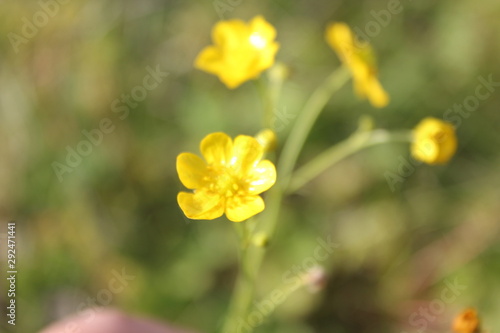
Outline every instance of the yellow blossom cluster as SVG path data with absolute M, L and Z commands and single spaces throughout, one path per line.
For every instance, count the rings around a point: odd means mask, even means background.
M 187 218 L 209 220 L 217 218 L 225 214 L 230 221 L 237 222 L 244 221 L 264 210 L 265 204 L 260 194 L 272 187 L 276 181 L 276 169 L 271 161 L 262 159 L 266 152 L 276 149 L 276 134 L 268 129 L 264 129 L 255 137 L 240 135 L 233 140 L 227 134 L 218 132 L 207 135 L 201 142 L 200 147 L 203 158 L 191 153 L 181 153 L 177 158 L 177 171 L 182 184 L 193 192 L 179 192 L 178 203 Z M 261 16 L 256 16 L 247 23 L 237 19 L 217 22 L 212 31 L 213 45 L 207 46 L 200 52 L 195 61 L 195 67 L 215 75 L 230 89 L 236 88 L 245 82 L 259 77 L 261 73 L 274 65 L 279 45 L 275 40 L 277 34 L 275 28 Z M 367 99 L 376 108 L 388 106 L 389 96 L 380 83 L 373 49 L 368 43 L 359 41 L 347 24 L 336 22 L 328 25 L 325 32 L 326 41 L 337 54 L 341 62 L 351 73 L 355 91 L 360 98 Z M 435 118 L 425 118 L 413 130 L 411 152 L 415 159 L 431 164 L 443 164 L 451 159 L 457 148 L 455 130 L 452 125 Z

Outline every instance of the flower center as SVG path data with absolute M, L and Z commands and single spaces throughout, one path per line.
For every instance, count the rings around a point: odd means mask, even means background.
M 255 47 L 258 49 L 262 49 L 266 46 L 267 42 L 266 41 L 259 33 L 255 32 L 256 33 L 251 34 L 249 38 L 250 43 Z
M 210 166 L 208 167 L 210 175 L 207 180 L 209 183 L 209 189 L 214 192 L 222 196 L 229 197 L 235 196 L 237 194 L 242 191 L 241 182 L 230 167 L 222 166 Z

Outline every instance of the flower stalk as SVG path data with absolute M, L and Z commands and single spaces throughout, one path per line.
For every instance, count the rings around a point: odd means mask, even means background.
M 346 68 L 341 67 L 330 75 L 315 91 L 306 103 L 297 120 L 285 144 L 284 149 L 279 161 L 277 184 L 266 193 L 266 210 L 262 213 L 255 231 L 260 234 L 266 235 L 268 239 L 272 239 L 279 217 L 282 200 L 289 182 L 291 173 L 306 139 L 319 115 L 330 98 L 349 78 L 349 73 Z M 244 324 L 254 296 L 255 286 L 255 280 L 265 255 L 265 248 L 250 246 L 243 251 L 242 256 L 241 270 L 237 280 L 229 312 L 222 332 L 227 333 L 237 332 L 238 325 Z M 277 101 L 276 97 L 268 101 Z
M 297 119 L 284 146 L 278 166 L 278 173 L 281 178 L 281 183 L 282 187 L 287 187 L 293 169 L 309 133 L 318 117 L 332 95 L 346 83 L 350 76 L 349 71 L 344 67 L 340 67 L 329 76 L 325 80 L 311 95 Z
M 282 64 L 275 64 L 275 56 L 280 46 L 275 40 L 277 30 L 261 16 L 257 16 L 247 23 L 240 20 L 221 21 L 215 25 L 212 34 L 214 44 L 203 49 L 195 60 L 195 67 L 218 77 L 229 89 L 235 89 L 247 81 L 257 79 L 257 89 L 262 99 L 263 111 L 263 129 L 254 137 L 240 135 L 233 140 L 224 133 L 212 133 L 202 140 L 200 148 L 203 158 L 190 153 L 182 153 L 178 156 L 176 167 L 181 181 L 189 191 L 178 193 L 178 202 L 185 215 L 192 219 L 214 219 L 224 215 L 231 221 L 238 222 L 235 226 L 240 239 L 240 268 L 226 319 L 222 328 L 223 333 L 239 332 L 243 326 L 249 333 L 255 328 L 247 319 L 254 297 L 257 277 L 269 243 L 272 239 L 278 222 L 284 196 L 294 192 L 340 161 L 364 149 L 384 143 L 412 142 L 411 150 L 414 157 L 429 164 L 444 164 L 455 154 L 457 144 L 454 127 L 437 119 L 427 118 L 413 130 L 391 132 L 383 129 L 374 129 L 372 120 L 366 117 L 361 119 L 358 130 L 345 140 L 329 148 L 295 171 L 297 162 L 306 140 L 319 116 L 332 96 L 351 78 L 358 97 L 366 99 L 375 107 L 380 108 L 388 105 L 390 98 L 379 80 L 374 51 L 368 43 L 359 41 L 346 23 L 331 23 L 326 30 L 325 40 L 337 54 L 342 65 L 327 77 L 312 93 L 299 113 L 283 146 L 276 168 L 271 161 L 261 159 L 270 152 L 273 158 L 277 140 L 274 132 L 275 108 L 278 103 L 283 83 L 288 76 L 288 68 Z M 268 69 L 266 80 L 259 76 Z M 260 213 L 257 219 L 247 220 Z M 265 200 L 260 196 L 265 191 Z
M 297 170 L 293 175 L 287 190 L 287 195 L 296 191 L 323 172 L 327 169 L 349 156 L 354 154 L 366 148 L 385 143 L 398 142 L 411 142 L 412 138 L 411 131 L 390 132 L 382 129 L 379 129 L 368 132 L 356 132 L 344 141 L 337 144 L 326 150 L 309 162 Z

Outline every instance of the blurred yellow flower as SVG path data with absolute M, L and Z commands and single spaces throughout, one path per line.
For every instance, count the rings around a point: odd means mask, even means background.
M 452 327 L 455 332 L 460 333 L 478 333 L 480 330 L 480 322 L 477 313 L 476 309 L 469 308 L 461 313 L 454 319 Z
M 378 80 L 376 63 L 374 53 L 368 42 L 360 42 L 346 23 L 331 23 L 326 30 L 326 40 L 331 47 L 337 54 L 342 62 L 348 67 L 352 74 L 356 93 L 362 98 L 367 98 L 373 106 L 380 108 L 386 106 L 389 102 L 389 97 Z
M 457 139 L 455 133 L 455 128 L 450 124 L 435 118 L 429 117 L 422 120 L 414 129 L 414 138 L 411 151 L 415 159 L 422 161 L 428 164 L 443 164 L 449 161 L 453 156 L 457 148 Z
M 243 135 L 237 136 L 233 141 L 227 134 L 218 132 L 207 135 L 201 142 L 200 149 L 205 160 L 192 153 L 181 153 L 177 158 L 176 166 L 179 177 L 184 186 L 195 191 L 194 193 L 180 192 L 177 197 L 178 203 L 187 218 L 211 220 L 220 217 L 225 213 L 228 219 L 234 222 L 241 222 L 264 210 L 265 206 L 263 199 L 258 195 L 273 186 L 276 180 L 276 172 L 274 164 L 268 160 L 262 160 L 264 153 L 264 147 L 253 137 Z
M 276 35 L 276 29 L 261 16 L 255 16 L 248 24 L 240 20 L 219 21 L 212 30 L 212 39 L 215 45 L 204 48 L 195 60 L 195 67 L 218 76 L 221 81 L 230 89 L 236 88 L 247 80 L 257 78 L 261 72 L 271 67 L 274 62 L 275 55 L 279 47 L 279 43 L 273 42 Z

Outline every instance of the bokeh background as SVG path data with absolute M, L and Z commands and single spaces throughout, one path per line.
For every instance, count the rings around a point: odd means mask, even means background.
M 284 210 L 257 285 L 260 298 L 283 285 L 283 274 L 312 255 L 318 238 L 330 236 L 340 247 L 323 263 L 329 277 L 326 288 L 317 293 L 299 289 L 257 328 L 256 332 L 425 332 L 449 332 L 451 319 L 466 307 L 477 307 L 488 332 L 500 329 L 500 247 L 499 238 L 500 160 L 499 156 L 500 86 L 490 87 L 490 97 L 480 101 L 474 111 L 461 114 L 447 110 L 476 94 L 480 76 L 500 83 L 500 3 L 496 0 L 343 1 L 229 0 L 211 1 L 132 0 L 44 2 L 4 0 L 0 1 L 0 201 L 2 278 L 6 267 L 5 233 L 7 221 L 17 221 L 17 332 L 34 332 L 63 316 L 87 309 L 98 311 L 87 299 L 102 296 L 95 304 L 113 306 L 135 314 L 157 318 L 204 332 L 216 332 L 227 308 L 237 270 L 238 248 L 234 228 L 227 220 L 188 221 L 176 205 L 176 193 L 183 189 L 175 173 L 175 156 L 182 151 L 198 152 L 198 143 L 206 134 L 216 131 L 253 135 L 259 130 L 262 105 L 256 85 L 252 81 L 231 92 L 215 77 L 192 68 L 197 53 L 210 42 L 210 29 L 220 17 L 249 19 L 260 13 L 277 28 L 280 47 L 277 59 L 289 67 L 291 73 L 278 104 L 277 113 L 296 115 L 311 92 L 340 62 L 324 41 L 324 28 L 329 21 L 344 21 L 366 33 L 378 54 L 380 78 L 393 99 L 388 107 L 378 111 L 354 96 L 350 82 L 333 97 L 314 129 L 300 159 L 300 164 L 353 132 L 361 115 L 371 115 L 379 128 L 410 129 L 424 116 L 454 116 L 459 141 L 458 153 L 448 165 L 436 167 L 421 165 L 411 169 L 393 191 L 387 183 L 385 173 L 397 171 L 409 156 L 407 144 L 393 144 L 371 148 L 336 165 L 284 202 Z M 83 132 L 98 128 L 107 117 L 114 127 L 59 179 L 54 169 L 54 162 L 65 164 L 68 152 L 86 139 Z M 113 111 L 113 102 L 142 84 L 150 67 L 168 73 L 141 101 L 128 108 L 128 114 Z M 107 293 L 111 279 L 123 270 L 132 277 L 119 292 Z M 277 117 L 280 139 L 284 139 L 294 119 Z M 442 292 L 455 283 L 460 285 L 452 302 L 442 302 Z M 399 3 L 401 11 L 377 22 L 377 13 Z M 2 310 L 6 305 L 6 279 L 0 279 Z M 432 306 L 429 318 L 413 314 Z M 9 329 L 3 314 L 0 329 Z M 35 30 L 24 27 L 35 19 Z M 50 12 L 45 21 L 40 11 Z

